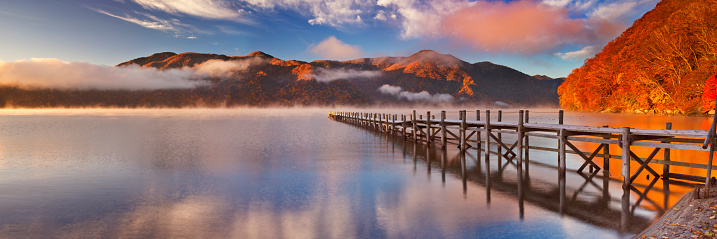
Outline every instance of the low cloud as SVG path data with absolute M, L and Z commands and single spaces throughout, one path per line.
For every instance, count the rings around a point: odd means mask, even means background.
M 427 91 L 415 92 L 404 91 L 400 86 L 394 86 L 385 84 L 379 88 L 378 87 L 378 91 L 384 94 L 393 95 L 400 99 L 405 99 L 409 101 L 424 101 L 436 103 L 443 103 L 452 102 L 454 99 L 454 97 L 448 94 L 431 94 Z
M 370 78 L 378 77 L 382 75 L 382 71 L 363 71 L 351 69 L 336 69 L 318 68 L 315 73 L 314 77 L 317 81 L 324 82 L 328 82 L 336 80 L 345 79 Z
M 357 58 L 364 54 L 360 47 L 351 45 L 345 43 L 333 36 L 330 36 L 316 45 L 309 46 L 307 51 L 315 55 L 325 58 L 325 59 L 342 60 Z
M 227 61 L 216 59 L 209 60 L 194 67 L 194 71 L 201 76 L 217 77 L 224 78 L 229 77 L 238 71 L 245 70 L 252 66 L 266 64 L 268 63 L 268 60 L 260 57 L 255 57 L 242 60 L 229 60 Z
M 597 46 L 591 45 L 593 46 L 587 46 L 579 50 L 571 52 L 559 53 L 555 53 L 555 55 L 560 57 L 565 60 L 569 60 L 584 59 L 590 57 L 594 55 L 601 49 Z
M 153 68 L 143 68 L 137 65 L 133 65 L 125 67 L 112 67 L 79 62 L 65 62 L 58 59 L 46 58 L 32 58 L 34 59 L 9 62 L 0 61 L 0 84 L 17 86 L 25 88 L 79 89 L 98 89 L 102 90 L 119 89 L 139 90 L 148 89 L 192 88 L 206 83 L 198 78 L 194 69 L 180 69 L 160 70 Z

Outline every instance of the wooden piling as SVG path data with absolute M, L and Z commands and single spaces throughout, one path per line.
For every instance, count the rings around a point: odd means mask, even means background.
M 459 133 L 460 143 L 459 147 L 462 153 L 466 148 L 466 112 L 464 109 L 463 111 L 459 111 L 459 113 L 461 116 L 461 121 Z
M 529 137 L 527 136 L 525 136 L 526 133 L 527 135 L 527 131 L 524 131 L 524 137 L 524 142 L 522 146 L 524 147 L 524 154 L 523 156 L 525 164 L 525 169 L 526 175 L 529 171 L 529 160 L 530 162 L 529 156 L 529 152 L 530 148 L 529 143 Z M 525 110 L 525 118 L 524 123 L 529 123 L 529 110 Z
M 479 162 L 481 158 L 482 141 L 481 143 L 481 132 L 477 129 L 476 133 L 477 149 L 476 157 Z M 476 110 L 476 120 L 479 121 L 480 121 L 480 110 Z
M 413 110 L 412 121 L 413 138 L 414 142 L 417 142 L 417 137 L 418 131 L 417 127 L 416 114 L 416 110 Z
M 627 227 L 629 219 L 627 213 L 629 211 L 630 191 L 631 184 L 630 179 L 631 178 L 630 165 L 631 158 L 630 149 L 631 140 L 629 127 L 623 127 L 622 130 L 621 140 L 622 142 L 622 163 L 623 161 L 622 169 L 623 183 L 622 208 L 623 214 L 621 218 L 621 223 L 623 227 Z
M 491 130 L 490 119 L 490 110 L 486 110 L 486 115 L 485 126 L 484 131 L 485 129 L 485 153 L 484 155 L 486 162 L 489 161 L 490 155 L 490 134 Z M 490 171 L 490 170 L 489 166 L 486 170 Z
M 433 139 L 431 127 L 431 115 L 430 111 L 427 111 L 426 128 L 426 135 L 427 133 L 426 139 L 427 143 L 425 144 L 429 145 L 431 144 Z
M 446 116 L 446 112 L 445 111 L 441 111 L 441 115 L 440 124 L 442 136 L 441 139 L 441 146 L 443 151 L 445 152 L 447 145 L 447 135 L 445 121 Z
M 503 148 L 499 143 L 497 149 L 498 154 L 502 161 L 503 156 L 502 149 Z M 498 122 L 502 122 L 502 110 L 498 110 L 497 121 Z M 501 134 L 500 131 L 497 134 L 498 142 L 502 142 L 502 132 Z
M 564 121 L 563 122 L 564 118 L 564 112 L 563 110 L 559 110 L 559 113 L 558 124 L 562 125 Z
M 561 214 L 565 212 L 566 202 L 566 194 L 565 190 L 566 184 L 565 179 L 566 181 L 566 154 L 567 132 L 565 129 L 560 129 L 558 133 L 559 137 L 558 151 L 558 167 L 559 199 L 560 203 L 559 204 L 559 210 Z

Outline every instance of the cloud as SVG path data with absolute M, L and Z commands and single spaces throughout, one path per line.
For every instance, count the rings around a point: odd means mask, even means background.
M 394 19 L 400 18 L 402 29 L 400 36 L 405 39 L 427 37 L 439 37 L 443 34 L 441 31 L 441 22 L 446 16 L 464 8 L 471 6 L 473 3 L 467 1 L 457 0 L 445 0 L 441 1 L 437 0 L 424 2 L 408 0 L 378 0 L 377 5 L 388 9 L 390 13 L 384 13 L 387 15 L 397 15 L 401 17 L 391 17 Z
M 246 12 L 241 9 L 233 9 L 229 3 L 221 0 L 132 0 L 147 10 L 157 10 L 176 15 L 183 14 L 210 19 L 218 19 L 231 20 L 248 23 L 252 22 L 243 16 Z
M 409 101 L 424 101 L 436 103 L 443 103 L 452 102 L 455 98 L 449 94 L 435 94 L 433 95 L 426 91 L 422 91 L 417 93 L 413 92 L 405 91 L 399 86 L 394 86 L 385 84 L 379 88 L 378 87 L 378 91 L 384 94 L 393 95 L 400 99 L 405 99 Z
M 371 78 L 378 77 L 382 75 L 382 71 L 362 71 L 351 69 L 344 69 L 342 68 L 338 69 L 334 69 L 318 68 L 314 76 L 313 76 L 317 81 L 324 82 L 328 82 L 341 79 Z
M 590 57 L 591 57 L 597 53 L 600 49 L 600 47 L 593 45 L 589 46 L 586 46 L 581 49 L 576 51 L 563 53 L 555 53 L 555 55 L 560 57 L 565 60 L 578 59 L 584 59 Z
M 260 57 L 253 57 L 248 59 L 240 60 L 229 60 L 227 61 L 216 59 L 209 60 L 198 65 L 194 67 L 195 72 L 202 76 L 217 77 L 224 78 L 229 77 L 235 73 L 235 72 L 248 69 L 250 67 L 254 66 L 268 63 L 268 60 Z
M 478 2 L 474 6 L 462 9 L 444 19 L 442 28 L 445 32 L 456 37 L 461 41 L 479 50 L 523 53 L 532 54 L 555 48 L 570 43 L 579 43 L 590 42 L 595 38 L 605 39 L 612 36 L 597 36 L 587 28 L 584 20 L 571 19 L 566 9 L 547 6 L 533 1 L 522 0 L 515 2 L 505 3 L 500 1 L 496 2 Z
M 32 58 L 30 61 L 24 60 L 12 62 L 6 62 L 0 61 L 0 84 L 32 88 L 77 89 L 127 89 L 131 90 L 152 89 L 183 88 L 192 88 L 205 83 L 205 81 L 198 80 L 195 71 L 190 69 L 182 69 L 160 70 L 153 68 L 142 68 L 136 65 L 125 67 L 112 67 L 79 62 L 65 62 L 58 59 L 46 58 Z
M 357 46 L 350 45 L 345 43 L 333 36 L 330 36 L 316 45 L 309 46 L 308 51 L 313 54 L 319 56 L 329 59 L 343 60 L 348 59 L 357 58 L 363 55 L 363 51 Z
M 326 25 L 336 27 L 342 27 L 346 25 L 359 25 L 363 23 L 361 15 L 371 18 L 374 15 L 370 13 L 375 11 L 375 6 L 372 1 L 338 0 L 317 1 L 315 0 L 247 0 L 245 1 L 258 10 L 277 9 L 281 9 L 290 10 L 302 14 L 311 18 L 307 21 L 312 25 Z
M 135 12 L 140 17 L 135 17 L 128 14 L 122 16 L 110 13 L 103 10 L 93 9 L 97 12 L 103 14 L 148 28 L 165 32 L 172 33 L 177 37 L 185 37 L 189 39 L 195 39 L 194 33 L 209 33 L 208 31 L 199 29 L 188 24 L 183 23 L 177 19 L 173 19 L 169 20 L 160 18 L 150 14 Z
M 240 60 L 210 60 L 189 68 L 161 70 L 149 67 L 141 67 L 135 64 L 121 67 L 114 67 L 78 62 L 67 62 L 52 58 L 35 58 L 11 62 L 0 61 L 0 84 L 18 86 L 26 88 L 79 89 L 97 89 L 104 90 L 117 89 L 140 90 L 183 88 L 191 88 L 207 84 L 204 80 L 209 77 L 220 78 L 232 77 L 236 72 L 249 69 L 251 67 L 268 63 L 268 60 L 260 57 L 254 57 Z

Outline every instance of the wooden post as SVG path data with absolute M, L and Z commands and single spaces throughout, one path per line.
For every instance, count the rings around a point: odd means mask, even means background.
M 459 149 L 460 147 L 461 152 L 464 152 L 466 148 L 466 111 L 464 110 L 460 111 L 459 110 L 459 114 L 461 115 L 461 123 L 459 133 L 459 140 L 460 144 Z
M 666 175 L 669 175 L 670 169 L 670 165 L 668 164 L 667 163 L 663 165 L 663 190 L 665 191 L 664 196 L 664 208 L 667 209 L 669 204 L 669 193 L 669 184 L 665 179 L 664 181 Z M 663 156 L 664 161 L 669 162 L 671 160 L 670 155 L 670 150 L 669 148 L 665 148 L 663 149 L 664 153 L 664 158 Z M 667 124 L 666 122 L 666 128 L 667 130 L 671 130 L 672 126 L 672 122 L 668 122 Z
M 559 194 L 560 204 L 560 213 L 564 213 L 566 200 L 565 202 L 566 166 L 566 153 L 567 131 L 564 129 L 560 129 L 559 132 L 558 156 L 558 160 L 559 174 L 558 173 L 559 181 L 559 190 L 560 196 Z
M 413 138 L 414 142 L 417 142 L 417 134 L 418 132 L 417 127 L 416 114 L 416 110 L 413 110 L 412 120 Z
M 564 112 L 563 110 L 559 110 L 559 115 L 558 124 L 561 124 L 562 125 L 564 121 L 563 122 L 564 118 Z
M 664 155 L 663 159 L 668 162 L 671 160 L 670 155 L 670 149 L 668 148 L 664 148 L 663 151 L 664 151 Z M 669 175 L 670 169 L 670 165 L 668 164 L 664 164 L 663 167 L 663 177 L 665 177 L 665 175 Z M 666 130 L 671 130 L 672 126 L 672 124 L 673 123 L 669 122 L 667 123 L 666 124 Z
M 604 203 L 609 204 L 610 198 L 609 191 L 610 169 L 610 153 L 609 148 L 610 144 L 602 144 L 604 145 L 603 150 L 603 199 Z M 606 136 L 605 135 L 604 139 L 610 139 L 610 137 Z M 609 126 L 605 125 L 604 127 L 605 129 Z M 666 193 L 665 195 L 669 196 L 670 195 Z
M 630 171 L 630 163 L 631 159 L 630 150 L 631 139 L 630 134 L 630 127 L 623 127 L 622 134 L 622 146 L 622 163 L 623 161 L 622 170 L 623 181 L 622 212 L 621 223 L 623 227 L 627 227 L 627 224 L 629 220 L 627 213 L 629 212 L 630 198 L 630 180 L 631 176 Z
M 440 124 L 442 135 L 441 141 L 442 150 L 445 152 L 447 145 L 447 135 L 445 121 L 446 116 L 446 112 L 445 111 L 441 111 L 441 119 Z
M 500 159 L 502 160 L 503 156 L 502 151 L 502 146 L 499 144 L 498 143 L 497 151 Z M 502 122 L 502 110 L 498 110 L 497 122 Z M 502 139 L 502 133 L 498 132 L 497 135 L 498 140 L 499 142 L 503 142 Z
M 523 173 L 522 169 L 523 159 L 523 150 L 522 146 L 524 138 L 523 139 L 524 134 L 523 123 L 524 111 L 519 109 L 518 125 L 517 132 L 518 136 L 516 149 L 517 155 L 517 167 L 518 185 L 519 199 L 522 199 L 523 193 L 522 195 L 523 187 L 522 189 L 523 181 Z
M 525 169 L 526 175 L 529 171 L 529 152 L 530 148 L 529 143 L 529 135 L 527 135 L 527 131 L 523 128 L 524 144 L 523 143 L 524 151 L 524 156 L 523 154 L 525 165 Z M 529 123 L 529 110 L 525 110 L 525 118 L 524 123 Z
M 707 169 L 706 175 L 705 179 L 704 198 L 709 198 L 709 191 L 711 186 L 710 183 L 713 160 L 715 148 L 715 138 L 713 137 L 709 146 L 709 153 Z
M 395 135 L 395 127 L 396 127 L 395 123 L 396 119 L 396 115 L 395 114 L 391 116 L 392 120 L 391 129 L 391 135 Z
M 481 137 L 481 133 L 478 128 L 476 133 L 477 149 L 476 157 L 478 161 L 481 159 L 481 150 L 482 146 Z M 476 110 L 476 120 L 479 121 L 480 121 L 480 110 Z M 480 164 L 480 162 L 477 163 Z
M 430 145 L 433 139 L 431 129 L 431 115 L 430 111 L 427 111 L 426 127 L 426 131 L 427 137 L 426 135 L 427 145 Z
M 404 139 L 405 141 L 406 135 L 406 126 L 405 121 L 406 123 L 406 119 L 405 115 L 402 114 L 401 116 L 402 120 L 401 118 L 402 126 L 402 136 Z
M 486 162 L 489 161 L 490 149 L 490 133 L 491 129 L 490 124 L 490 110 L 486 110 L 485 129 L 485 153 L 484 155 Z M 489 171 L 491 171 L 490 170 L 489 166 L 486 170 Z

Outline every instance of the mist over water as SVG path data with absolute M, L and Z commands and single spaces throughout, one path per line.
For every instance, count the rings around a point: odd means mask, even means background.
M 506 238 L 527 237 L 552 238 L 581 237 L 618 238 L 631 236 L 634 232 L 601 227 L 571 216 L 563 216 L 547 207 L 527 201 L 522 217 L 518 209 L 518 200 L 511 191 L 493 190 L 489 200 L 483 184 L 469 180 L 464 188 L 460 175 L 448 169 L 443 181 L 436 149 L 410 143 L 326 118 L 329 109 L 170 109 L 0 110 L 0 210 L 0 237 L 45 238 L 107 237 L 138 238 L 395 238 L 416 237 L 439 238 Z M 602 122 L 613 118 L 611 124 L 630 123 L 621 118 L 597 115 L 567 113 L 566 123 Z M 703 118 L 685 117 L 655 117 L 652 122 L 673 121 L 675 128 L 695 126 Z M 557 183 L 554 171 L 532 165 L 532 179 Z M 557 111 L 547 110 L 543 113 L 535 109 L 530 122 L 553 121 Z M 537 162 L 554 162 L 550 154 L 535 153 L 530 156 Z M 641 206 L 636 213 L 651 220 L 657 213 Z M 410 113 L 409 109 L 383 109 L 375 111 Z M 449 165 L 455 165 L 455 152 L 447 152 Z M 505 110 L 504 121 L 513 121 L 512 111 Z M 510 170 L 505 170 L 504 181 L 514 180 Z M 457 119 L 457 114 L 449 110 L 449 117 Z

